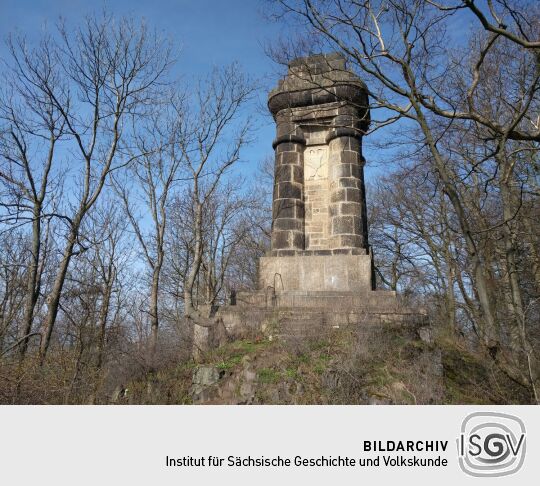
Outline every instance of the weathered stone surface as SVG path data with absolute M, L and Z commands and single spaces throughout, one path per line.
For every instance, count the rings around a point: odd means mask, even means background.
M 279 218 L 275 220 L 274 225 L 275 230 L 293 230 L 302 231 L 303 222 L 300 220 L 293 217 L 291 218 Z
M 194 371 L 192 381 L 191 396 L 194 403 L 199 404 L 211 403 L 218 404 L 252 404 L 255 399 L 257 380 L 257 374 L 254 370 L 248 356 L 242 359 L 242 368 L 236 373 L 227 372 L 213 367 L 198 368 Z M 208 379 L 201 381 L 200 375 L 202 370 L 203 378 L 206 378 L 205 374 L 209 374 Z
M 278 160 L 279 164 L 286 165 L 297 165 L 301 164 L 303 159 L 301 153 L 293 151 L 285 151 L 278 154 Z M 288 178 L 285 180 L 289 180 Z
M 193 375 L 193 383 L 197 385 L 206 386 L 212 385 L 217 382 L 220 378 L 220 373 L 218 369 L 214 367 L 204 366 L 199 366 L 194 370 Z
M 280 144 L 276 144 L 275 151 L 276 149 L 276 154 L 281 154 L 285 152 L 295 152 L 296 150 L 297 144 L 293 143 L 283 142 L 278 143 Z
M 272 238 L 271 242 L 274 249 L 288 249 L 291 247 L 290 236 L 289 232 L 285 231 L 272 231 Z
M 332 103 L 348 102 L 357 107 L 367 107 L 362 110 L 363 117 L 359 117 L 364 123 L 363 127 L 367 128 L 370 119 L 366 116 L 368 103 L 367 96 L 367 90 L 364 83 L 355 75 L 346 69 L 344 58 L 338 54 L 330 54 L 297 59 L 289 63 L 289 73 L 269 95 L 268 107 L 274 116 L 278 118 L 281 111 Z
M 274 286 L 276 275 L 280 277 L 284 290 L 288 291 L 293 290 L 318 291 L 328 290 L 333 291 L 367 291 L 372 289 L 371 278 L 371 255 L 355 255 L 345 254 L 343 255 L 317 255 L 278 257 L 264 257 L 260 259 L 259 268 L 259 288 L 264 289 L 270 286 Z
M 293 183 L 288 181 L 286 182 L 280 182 L 278 185 L 278 199 L 296 199 L 300 201 L 302 198 L 302 185 Z
M 428 326 L 427 316 L 419 309 L 410 310 L 401 306 L 394 295 L 393 299 L 395 304 L 392 309 L 385 309 L 380 306 L 380 302 L 364 302 L 362 306 L 354 306 L 347 307 L 343 304 L 327 306 L 323 305 L 314 306 L 306 305 L 299 305 L 301 301 L 299 295 L 295 295 L 294 306 L 284 306 L 278 301 L 272 299 L 272 294 L 268 294 L 268 305 L 256 305 L 251 301 L 243 305 L 233 306 L 220 309 L 219 313 L 225 324 L 228 332 L 232 337 L 242 338 L 262 332 L 276 338 L 285 337 L 293 335 L 300 337 L 312 334 L 312 329 L 331 329 L 370 326 L 412 326 L 416 329 Z M 283 292 L 278 297 L 292 298 L 295 294 Z M 316 296 L 311 296 L 311 303 L 317 302 Z M 391 295 L 386 297 L 392 299 Z
M 296 217 L 296 209 L 301 203 L 300 201 L 285 199 L 275 199 L 273 207 L 273 219 L 275 220 L 279 218 L 287 218 Z

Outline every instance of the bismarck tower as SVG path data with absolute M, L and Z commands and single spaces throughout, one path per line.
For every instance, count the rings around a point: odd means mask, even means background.
M 273 145 L 275 150 L 275 176 L 273 198 L 273 223 L 270 255 L 260 261 L 260 288 L 275 286 L 275 278 L 279 275 L 280 290 L 325 291 L 367 291 L 373 289 L 371 257 L 369 251 L 364 180 L 363 172 L 362 137 L 369 125 L 369 114 L 367 88 L 358 77 L 346 69 L 344 58 L 337 54 L 331 54 L 298 59 L 290 63 L 288 74 L 269 95 L 268 106 L 276 122 L 277 132 Z
M 264 331 L 270 329 L 279 335 L 300 334 L 324 327 L 358 326 L 411 323 L 415 326 L 425 321 L 424 316 L 401 305 L 394 291 L 375 290 L 372 257 L 369 245 L 366 212 L 366 200 L 363 169 L 365 161 L 362 155 L 362 138 L 370 124 L 367 87 L 355 74 L 347 70 L 344 58 L 336 53 L 297 59 L 289 64 L 288 74 L 269 95 L 268 106 L 276 122 L 277 132 L 274 140 L 275 162 L 271 248 L 266 256 L 259 259 L 259 290 L 239 292 L 231 299 L 231 305 L 220 308 L 216 316 L 231 337 L 242 335 L 247 330 Z M 200 329 L 195 337 L 199 350 L 220 340 L 210 328 Z

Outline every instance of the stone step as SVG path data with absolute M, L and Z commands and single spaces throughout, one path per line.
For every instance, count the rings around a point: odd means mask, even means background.
M 276 308 L 314 308 L 334 311 L 349 310 L 361 310 L 365 312 L 382 313 L 389 313 L 406 310 L 400 302 L 395 292 L 382 290 L 365 292 L 354 292 L 324 291 L 320 292 L 314 291 L 295 291 L 275 292 L 269 291 L 239 292 L 236 299 L 236 305 L 240 307 L 245 306 L 252 306 Z M 415 314 L 420 310 L 414 310 Z
M 229 306 L 219 309 L 216 316 L 221 318 L 226 329 L 232 335 L 239 335 L 248 330 L 267 332 L 275 329 L 278 334 L 300 334 L 303 330 L 340 328 L 348 326 L 361 326 L 394 324 L 399 325 L 426 325 L 428 320 L 426 315 L 410 309 L 397 310 L 386 312 L 376 311 L 358 307 L 335 309 L 322 309 L 318 307 L 278 307 L 254 306 Z

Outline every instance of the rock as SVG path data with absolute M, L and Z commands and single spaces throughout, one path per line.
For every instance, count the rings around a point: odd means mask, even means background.
M 430 326 L 423 326 L 425 327 L 420 327 L 417 331 L 418 335 L 421 340 L 422 341 L 428 344 L 432 344 L 433 342 L 433 335 L 432 330 Z
M 207 366 L 199 366 L 193 371 L 191 393 L 193 400 L 198 401 L 204 399 L 205 389 L 215 384 L 220 380 L 224 373 L 225 372 L 219 370 L 215 367 Z
M 216 367 L 206 366 L 200 366 L 195 369 L 193 373 L 193 383 L 203 386 L 208 386 L 218 382 L 220 378 L 220 371 Z
M 256 382 L 257 376 L 256 372 L 246 367 L 241 374 L 240 381 L 240 398 L 242 402 L 247 404 L 252 403 L 255 397 L 256 387 Z

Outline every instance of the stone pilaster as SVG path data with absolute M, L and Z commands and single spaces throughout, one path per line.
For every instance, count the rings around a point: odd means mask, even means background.
M 336 127 L 329 132 L 326 140 L 329 148 L 330 205 L 329 212 L 329 249 L 368 248 L 366 206 L 363 172 L 364 159 L 361 154 L 361 141 L 360 134 L 357 129 L 345 125 L 352 124 L 351 117 L 337 116 L 335 123 Z
M 273 144 L 275 151 L 275 172 L 273 201 L 272 250 L 281 252 L 303 250 L 305 245 L 304 238 L 304 152 L 305 140 L 301 128 L 290 120 L 290 116 L 285 114 L 277 118 L 277 137 Z

